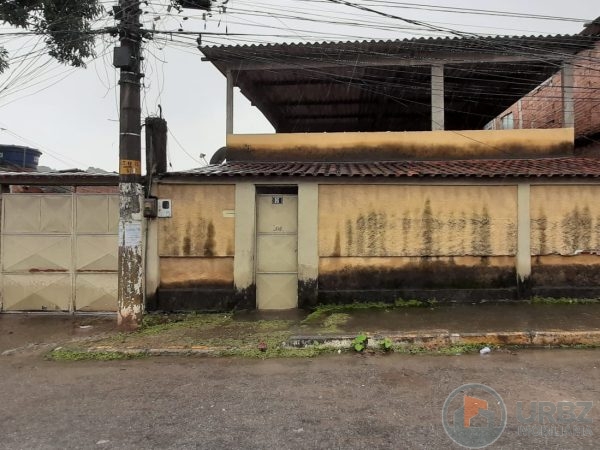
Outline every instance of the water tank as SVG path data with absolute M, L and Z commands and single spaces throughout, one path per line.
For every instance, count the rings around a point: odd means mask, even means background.
M 0 166 L 9 169 L 21 169 L 37 170 L 39 159 L 42 153 L 36 149 L 24 146 L 10 145 L 0 144 Z

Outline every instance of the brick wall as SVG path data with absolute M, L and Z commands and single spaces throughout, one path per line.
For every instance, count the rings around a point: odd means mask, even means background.
M 574 61 L 575 137 L 592 135 L 600 132 L 600 42 L 594 48 L 580 53 Z M 557 128 L 562 127 L 563 112 L 561 87 L 562 79 L 560 71 L 509 108 L 492 121 L 491 128 L 501 129 L 501 118 L 509 113 L 513 113 L 514 123 L 514 128 Z
M 75 192 L 80 193 L 92 193 L 113 194 L 119 194 L 119 189 L 118 185 L 114 186 L 77 186 Z
M 80 193 L 119 194 L 119 190 L 118 186 L 75 186 L 77 187 L 69 186 L 37 186 L 17 185 L 13 185 L 9 188 L 11 193 L 67 193 L 75 192 Z

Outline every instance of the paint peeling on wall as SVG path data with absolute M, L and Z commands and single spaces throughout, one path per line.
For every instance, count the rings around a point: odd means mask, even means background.
M 319 189 L 319 253 L 321 257 L 422 256 L 471 256 L 515 255 L 517 238 L 516 186 L 413 186 L 391 185 L 322 185 Z

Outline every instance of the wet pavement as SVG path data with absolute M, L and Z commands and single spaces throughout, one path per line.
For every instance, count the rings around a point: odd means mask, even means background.
M 517 449 L 598 449 L 600 384 L 600 349 L 589 350 L 523 350 L 482 355 L 441 356 L 337 354 L 315 358 L 273 359 L 163 357 L 124 361 L 54 362 L 31 356 L 14 356 L 1 360 L 0 419 L 0 449 L 157 449 L 162 448 L 227 450 L 236 448 L 261 450 L 302 449 L 461 449 L 445 433 L 442 421 L 444 401 L 453 390 L 467 383 L 482 383 L 494 389 L 502 399 L 507 411 L 506 428 L 496 443 L 488 448 Z M 566 402 L 594 402 L 594 406 L 578 427 L 588 431 L 574 435 L 563 432 L 564 424 L 539 434 L 538 418 L 527 429 L 518 419 L 518 401 L 524 405 L 524 416 L 529 417 L 533 402 L 547 402 L 544 411 Z
M 430 308 L 415 307 L 373 311 L 367 310 L 352 311 L 349 321 L 339 327 L 347 331 L 366 330 L 374 332 L 381 331 L 392 331 L 396 332 L 433 330 L 440 329 L 447 330 L 452 333 L 461 333 L 508 331 L 529 331 L 534 330 L 557 331 L 571 331 L 600 330 L 600 304 L 482 304 L 470 305 L 460 304 Z
M 116 328 L 116 314 L 94 315 L 82 315 L 39 313 L 6 313 L 0 315 L 0 354 L 5 351 L 18 348 L 34 348 L 38 346 L 48 346 L 76 339 L 94 338 L 115 332 Z
M 316 320 L 306 320 L 308 312 L 299 310 L 274 312 L 254 311 L 236 313 L 232 316 L 220 314 L 195 315 L 179 318 L 172 316 L 158 316 L 173 325 L 156 332 L 149 330 L 115 339 L 117 332 L 115 314 L 99 315 L 43 314 L 39 313 L 17 314 L 0 314 L 0 354 L 27 351 L 48 351 L 57 346 L 72 344 L 84 347 L 107 346 L 116 350 L 120 348 L 159 349 L 188 349 L 199 347 L 205 349 L 224 346 L 252 346 L 257 342 L 272 338 L 281 342 L 295 336 L 305 336 L 309 341 L 320 336 L 331 339 L 341 336 L 354 336 L 363 331 L 371 335 L 388 336 L 414 333 L 438 335 L 447 340 L 452 335 L 480 333 L 486 342 L 500 342 L 516 344 L 552 345 L 597 344 L 600 338 L 600 304 L 490 304 L 458 305 L 432 307 L 406 307 L 383 309 L 334 310 L 323 314 Z M 520 332 L 517 336 L 492 338 L 487 334 Z M 528 336 L 541 333 L 558 332 L 558 335 L 537 339 Z M 572 332 L 589 332 L 589 336 L 571 336 Z

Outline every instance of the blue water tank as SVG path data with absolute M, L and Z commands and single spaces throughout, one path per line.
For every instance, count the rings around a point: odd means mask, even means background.
M 0 144 L 0 166 L 10 169 L 24 169 L 37 170 L 39 159 L 42 153 L 42 152 L 36 149 L 24 146 L 10 145 Z

